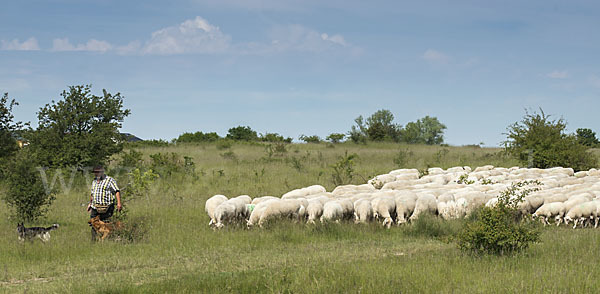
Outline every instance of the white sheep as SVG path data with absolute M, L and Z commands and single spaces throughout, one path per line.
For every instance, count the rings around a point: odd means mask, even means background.
M 553 202 L 545 204 L 540 207 L 533 213 L 532 218 L 534 219 L 540 217 L 545 226 L 549 224 L 548 219 L 554 217 L 556 221 L 557 227 L 561 223 L 564 216 L 566 212 L 566 208 L 563 202 Z
M 308 201 L 308 205 L 306 209 L 308 219 L 307 223 L 311 223 L 314 224 L 316 220 L 317 220 L 322 216 L 323 212 L 323 203 L 318 199 L 312 199 Z
M 339 222 L 343 217 L 344 210 L 342 206 L 339 202 L 335 201 L 326 202 L 323 208 L 323 213 L 320 219 L 321 223 L 323 223 L 329 221 Z
M 373 209 L 371 203 L 368 199 L 360 199 L 354 203 L 354 207 L 355 223 L 366 223 L 370 221 L 373 217 Z
M 574 221 L 573 229 L 577 228 L 578 221 L 581 221 L 582 226 L 585 220 L 591 218 L 596 217 L 597 205 L 592 201 L 582 203 L 575 206 L 569 210 L 564 218 L 564 222 L 568 225 L 570 221 Z
M 217 207 L 222 203 L 228 200 L 227 196 L 221 195 L 215 195 L 211 197 L 205 202 L 205 210 L 208 215 L 210 219 L 209 226 L 210 226 L 215 223 L 214 212 L 216 208 Z
M 385 226 L 389 229 L 393 222 L 393 217 L 396 211 L 396 203 L 394 198 L 390 197 L 378 197 L 373 207 L 374 213 L 374 217 L 383 219 L 383 226 Z
M 272 196 L 261 196 L 263 197 L 258 197 L 253 199 L 251 203 L 251 204 L 256 205 L 262 202 L 275 199 L 279 199 L 279 198 Z
M 259 222 L 263 212 L 269 204 L 275 202 L 282 201 L 281 199 L 277 198 L 276 198 L 260 202 L 260 203 L 256 204 L 252 211 L 248 220 L 247 223 L 248 228 L 252 227 L 253 226 Z
M 215 224 L 215 228 L 223 228 L 226 223 L 232 223 L 236 218 L 236 206 L 228 201 L 226 201 L 217 206 L 214 212 Z
M 407 220 L 412 214 L 415 208 L 416 203 L 416 199 L 410 195 L 403 195 L 395 198 L 396 206 L 396 221 L 397 225 L 399 225 L 407 222 Z
M 437 202 L 436 197 L 430 194 L 426 194 L 419 197 L 419 198 L 416 202 L 415 209 L 413 213 L 410 218 L 411 222 L 417 220 L 420 214 L 427 213 L 436 214 L 437 212 Z
M 261 228 L 265 225 L 267 221 L 271 219 L 282 218 L 288 218 L 297 219 L 301 217 L 302 213 L 305 209 L 301 203 L 301 202 L 294 199 L 288 199 L 269 203 L 264 210 L 261 215 L 258 223 Z

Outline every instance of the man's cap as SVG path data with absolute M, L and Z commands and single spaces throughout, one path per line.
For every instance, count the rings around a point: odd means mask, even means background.
M 97 165 L 99 166 L 94 167 L 93 172 L 95 173 L 99 172 L 103 172 L 104 170 L 104 169 L 101 165 Z

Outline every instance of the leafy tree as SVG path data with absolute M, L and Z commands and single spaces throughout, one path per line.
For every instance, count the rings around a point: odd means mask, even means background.
M 70 86 L 68 91 L 61 92 L 62 100 L 48 104 L 38 112 L 39 125 L 35 132 L 29 133 L 30 146 L 41 164 L 48 166 L 75 166 L 80 167 L 96 165 L 104 162 L 112 155 L 122 151 L 124 141 L 118 130 L 121 126 L 124 119 L 130 114 L 130 110 L 123 108 L 123 98 L 120 93 L 111 94 L 104 90 L 101 96 L 91 94 L 91 85 Z
M 237 126 L 239 127 L 230 128 L 226 137 L 226 138 L 237 141 L 256 141 L 258 138 L 257 132 L 253 130 L 248 126 Z
M 6 176 L 6 190 L 3 197 L 9 208 L 13 209 L 13 214 L 19 222 L 29 222 L 34 221 L 45 214 L 48 207 L 54 200 L 56 191 L 46 187 L 42 179 L 35 160 L 27 150 L 23 150 L 16 156 L 16 160 L 12 161 L 8 164 Z
M 177 143 L 190 143 L 209 142 L 213 142 L 218 140 L 221 138 L 216 132 L 204 133 L 200 131 L 194 133 L 190 133 L 186 132 L 186 133 L 180 135 L 175 141 Z
M 600 144 L 600 143 L 596 136 L 596 133 L 591 130 L 592 129 L 584 128 L 580 128 L 576 130 L 576 135 L 577 139 L 582 145 L 590 147 L 594 147 Z
M 589 147 L 580 144 L 575 135 L 565 133 L 566 123 L 563 119 L 553 120 L 540 109 L 540 113 L 531 113 L 527 112 L 522 120 L 511 125 L 507 129 L 507 140 L 504 142 L 506 151 L 510 154 L 519 159 L 522 164 L 531 167 L 542 168 L 559 167 L 571 167 L 576 170 L 587 170 L 597 165 L 597 158 L 592 154 L 586 151 Z
M 316 135 L 306 136 L 307 135 L 302 135 L 298 138 L 301 140 L 305 142 L 306 143 L 319 143 L 322 141 L 320 137 Z
M 438 145 L 443 143 L 443 133 L 446 128 L 446 126 L 439 121 L 436 117 L 426 116 L 414 122 L 409 122 L 406 126 L 402 132 L 402 137 L 405 142 L 413 144 L 417 144 Z
M 24 125 L 20 122 L 14 122 L 14 117 L 12 113 L 14 105 L 15 106 L 19 104 L 13 99 L 9 101 L 8 93 L 5 93 L 0 100 L 0 165 L 2 160 L 7 158 L 13 156 L 18 149 L 16 138 L 15 139 L 16 134 Z
M 402 128 L 401 126 L 393 123 L 394 116 L 390 110 L 381 109 L 377 111 L 367 118 L 366 122 L 367 132 L 369 139 L 376 141 L 391 140 L 395 141 L 399 141 L 400 137 L 400 131 Z
M 268 133 L 268 132 L 264 134 L 261 134 L 259 140 L 263 142 L 281 142 L 290 143 L 292 142 L 292 138 L 291 137 L 285 138 L 281 135 L 277 133 Z
M 367 137 L 367 129 L 365 125 L 364 124 L 364 120 L 362 116 L 362 115 L 355 119 L 355 121 L 356 125 L 353 125 L 348 133 L 349 138 L 355 143 L 366 143 Z
M 326 140 L 329 140 L 331 143 L 335 144 L 339 143 L 345 138 L 345 134 L 339 133 L 332 133 L 326 137 Z

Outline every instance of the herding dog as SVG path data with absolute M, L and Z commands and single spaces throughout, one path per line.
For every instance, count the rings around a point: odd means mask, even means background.
M 32 241 L 36 237 L 40 239 L 44 243 L 50 240 L 50 231 L 57 229 L 59 226 L 58 224 L 54 224 L 50 227 L 45 228 L 43 227 L 36 227 L 26 228 L 23 223 L 19 223 L 17 227 L 18 237 L 21 242 L 24 242 L 25 240 Z
M 95 216 L 97 217 L 92 218 L 87 222 L 92 225 L 92 226 L 96 232 L 102 235 L 100 239 L 101 239 L 102 242 L 105 238 L 107 238 L 111 232 L 120 229 L 122 226 L 122 222 L 118 221 L 114 223 L 108 223 L 101 220 L 99 216 Z

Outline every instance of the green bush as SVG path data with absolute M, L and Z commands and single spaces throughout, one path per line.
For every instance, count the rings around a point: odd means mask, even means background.
M 141 167 L 143 163 L 142 153 L 134 149 L 130 149 L 128 153 L 123 152 L 121 156 L 120 166 L 123 167 L 130 168 L 134 168 Z
M 5 186 L 6 190 L 4 194 L 3 199 L 6 203 L 13 211 L 13 215 L 19 222 L 31 222 L 36 220 L 41 217 L 46 213 L 48 208 L 55 199 L 55 190 L 45 186 L 35 162 L 29 154 L 25 151 L 20 151 L 14 160 L 8 164 L 5 179 Z
M 336 186 L 348 184 L 351 182 L 355 174 L 354 163 L 355 165 L 355 159 L 359 158 L 357 154 L 349 154 L 346 150 L 344 155 L 338 157 L 338 161 L 333 165 L 331 167 L 333 171 L 331 177 L 332 175 L 332 183 Z
M 233 144 L 232 140 L 226 139 L 222 140 L 217 141 L 216 146 L 217 149 L 220 150 L 230 149 L 233 145 Z
M 525 166 L 538 168 L 565 167 L 570 167 L 578 171 L 583 170 L 587 170 L 598 165 L 597 159 L 593 154 L 588 152 L 589 147 L 579 143 L 577 136 L 565 133 L 566 123 L 563 119 L 553 120 L 540 109 L 540 113 L 535 113 L 531 114 L 527 112 L 522 121 L 514 123 L 508 127 L 508 137 L 506 142 L 505 140 L 506 151 L 520 161 Z
M 237 141 L 256 141 L 258 138 L 257 132 L 253 130 L 248 126 L 237 126 L 239 127 L 230 128 L 226 137 L 226 138 Z
M 327 141 L 328 139 L 331 143 L 335 144 L 339 143 L 344 139 L 346 135 L 341 133 L 330 133 L 326 138 Z
M 408 225 L 405 232 L 409 235 L 418 237 L 437 238 L 449 238 L 459 233 L 461 229 L 462 221 L 460 220 L 455 220 L 449 221 L 433 215 L 429 214 L 423 214 L 409 226 Z
M 194 143 L 209 142 L 213 142 L 218 140 L 222 138 L 215 132 L 205 133 L 198 131 L 198 132 L 192 133 L 187 132 L 183 134 L 182 134 L 176 139 L 175 140 L 176 143 Z
M 591 147 L 595 147 L 599 145 L 600 145 L 600 142 L 596 136 L 596 133 L 591 130 L 592 129 L 584 128 L 580 128 L 576 130 L 576 136 L 579 143 L 585 146 Z
M 307 135 L 302 135 L 298 138 L 301 140 L 305 142 L 306 143 L 321 143 L 322 141 L 320 137 L 316 135 L 306 136 Z
M 458 236 L 458 244 L 459 248 L 465 251 L 479 254 L 483 253 L 500 255 L 509 254 L 523 250 L 527 248 L 533 243 L 539 241 L 540 231 L 537 224 L 528 218 L 522 216 L 518 209 L 518 204 L 531 192 L 537 190 L 537 188 L 529 188 L 530 185 L 539 185 L 540 183 L 536 181 L 525 181 L 512 184 L 510 188 L 502 192 L 498 199 L 497 205 L 493 207 L 482 207 L 471 216 Z
M 13 156 L 17 152 L 18 148 L 17 142 L 15 138 L 16 133 L 23 125 L 19 122 L 14 123 L 14 117 L 12 113 L 14 105 L 15 106 L 19 104 L 14 100 L 9 101 L 8 95 L 6 92 L 0 99 L 0 164 L 9 157 Z M 1 177 L 1 170 L 0 175 Z
M 291 137 L 285 138 L 281 135 L 277 133 L 270 133 L 266 132 L 268 133 L 262 134 L 260 136 L 259 141 L 266 142 L 280 142 L 291 143 L 293 139 Z

